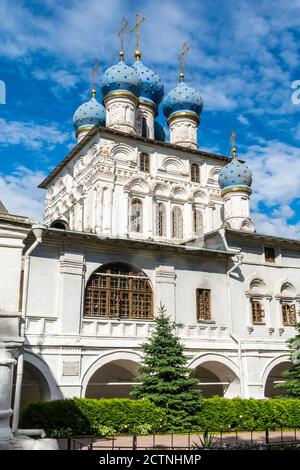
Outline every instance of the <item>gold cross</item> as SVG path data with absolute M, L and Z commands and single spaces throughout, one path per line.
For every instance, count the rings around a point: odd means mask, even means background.
M 190 47 L 187 43 L 184 43 L 182 46 L 182 50 L 178 57 L 178 59 L 180 67 L 180 81 L 183 81 L 184 79 L 184 75 L 185 59 L 189 51 Z
M 233 130 L 231 136 L 230 140 L 231 148 L 231 152 L 233 157 L 236 156 L 236 149 L 235 145 L 236 137 L 236 132 L 234 131 Z
M 147 17 L 143 16 L 139 16 L 141 15 L 139 11 L 137 11 L 136 16 L 136 21 L 135 26 L 134 26 L 129 30 L 132 32 L 136 31 L 136 54 L 139 53 L 137 54 L 141 55 L 139 48 L 140 48 L 140 26 L 141 24 L 145 19 Z
M 124 44 L 125 32 L 128 26 L 128 20 L 126 20 L 123 16 L 122 18 L 122 22 L 121 27 L 118 33 L 118 36 L 120 40 L 121 51 L 123 51 L 124 47 Z
M 97 60 L 96 59 L 94 67 L 92 69 L 92 81 L 94 89 L 96 87 L 97 77 L 97 71 L 99 67 L 99 61 Z

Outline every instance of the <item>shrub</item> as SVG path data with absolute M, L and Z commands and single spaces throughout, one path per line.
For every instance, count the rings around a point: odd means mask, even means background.
M 264 430 L 267 428 L 273 429 L 283 427 L 287 428 L 292 427 L 300 427 L 300 400 L 290 399 L 257 400 L 253 399 L 243 399 L 239 398 L 229 399 L 218 397 L 203 399 L 203 406 L 201 412 L 197 417 L 197 423 L 196 427 L 204 430 L 213 431 L 248 430 Z
M 96 434 L 103 436 L 115 434 L 131 433 L 152 433 L 166 430 L 166 421 L 165 412 L 151 403 L 145 400 L 117 399 L 99 399 L 73 398 L 75 399 L 60 400 L 45 402 L 36 402 L 29 405 L 24 409 L 22 413 L 20 426 L 24 428 L 40 428 L 44 429 L 47 435 L 55 437 L 64 435 L 65 431 L 65 437 L 72 435 L 75 436 Z
M 20 427 L 25 428 L 43 428 L 49 437 L 61 437 L 91 435 L 106 436 L 114 434 L 142 434 L 164 432 L 178 432 L 178 428 L 168 417 L 168 413 L 147 400 L 113 399 L 84 399 L 76 398 L 49 402 L 36 402 L 27 406 L 22 413 Z M 300 427 L 300 399 L 283 399 L 261 400 L 236 398 L 232 399 L 214 397 L 201 400 L 202 408 L 191 423 L 188 416 L 183 419 L 181 431 L 186 432 L 227 432 L 237 430 L 242 431 L 285 428 Z

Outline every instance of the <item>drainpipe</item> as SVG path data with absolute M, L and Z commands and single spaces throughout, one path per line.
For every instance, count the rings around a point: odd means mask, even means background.
M 46 226 L 37 224 L 32 226 L 32 231 L 35 237 L 35 241 L 28 249 L 24 255 L 24 275 L 22 299 L 22 303 L 20 323 L 20 335 L 23 340 L 23 343 L 18 356 L 17 363 L 16 381 L 14 403 L 14 408 L 12 424 L 12 429 L 13 433 L 16 433 L 19 423 L 21 395 L 22 381 L 23 377 L 24 359 L 25 328 L 26 323 L 27 303 L 28 299 L 29 279 L 30 259 L 30 255 L 33 251 L 42 241 L 43 232 L 46 230 Z
M 240 252 L 237 252 L 237 261 L 226 273 L 227 294 L 228 298 L 228 303 L 230 315 L 230 321 L 231 331 L 230 336 L 237 345 L 238 355 L 238 363 L 240 375 L 241 393 L 243 398 L 245 397 L 244 374 L 243 375 L 242 359 L 241 340 L 239 339 L 232 333 L 233 329 L 233 318 L 231 297 L 230 284 L 230 274 L 242 264 L 243 256 Z M 228 246 L 227 241 L 225 235 L 225 230 L 223 229 L 218 230 L 221 237 L 225 247 L 226 251 L 232 251 Z

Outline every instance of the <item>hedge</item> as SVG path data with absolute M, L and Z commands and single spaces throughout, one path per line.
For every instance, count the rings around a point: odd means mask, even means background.
M 248 431 L 253 430 L 278 429 L 282 427 L 289 428 L 300 427 L 300 399 L 274 399 L 268 400 L 246 399 L 237 398 L 229 399 L 218 397 L 203 399 L 203 404 L 201 412 L 197 416 L 196 423 L 196 427 L 202 430 L 215 431 L 220 431 L 241 430 Z
M 141 434 L 177 431 L 170 428 L 166 411 L 145 400 L 117 399 L 75 399 L 60 400 L 48 402 L 35 402 L 27 406 L 22 413 L 20 427 L 25 428 L 43 428 L 49 437 L 56 437 L 95 435 L 130 434 L 134 433 Z M 188 420 L 194 424 L 180 431 L 192 432 L 197 431 L 230 431 L 238 430 L 242 431 L 271 429 L 300 427 L 300 399 L 278 399 L 266 400 L 244 399 L 237 398 L 229 399 L 215 397 L 201 400 L 202 404 L 202 411 Z
M 49 437 L 59 437 L 92 435 L 110 435 L 118 433 L 122 434 L 131 433 L 144 434 L 157 432 L 166 428 L 166 416 L 165 412 L 146 400 L 117 399 L 100 399 L 72 398 L 74 399 L 59 400 L 44 402 L 34 402 L 25 407 L 21 416 L 20 427 L 25 429 L 32 428 L 37 428 L 44 429 L 46 433 Z

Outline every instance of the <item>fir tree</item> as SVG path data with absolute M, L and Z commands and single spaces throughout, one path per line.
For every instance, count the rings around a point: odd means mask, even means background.
M 292 362 L 292 366 L 287 370 L 282 373 L 282 375 L 286 380 L 282 383 L 276 385 L 276 388 L 281 389 L 285 389 L 289 397 L 294 398 L 300 398 L 300 323 L 297 323 L 296 328 L 297 333 L 295 337 L 288 340 L 289 347 L 293 350 L 291 354 L 290 359 Z
M 186 429 L 192 425 L 195 414 L 199 412 L 201 408 L 201 393 L 195 387 L 199 380 L 190 377 L 191 369 L 186 366 L 188 359 L 184 354 L 184 349 L 175 333 L 175 329 L 178 324 L 172 322 L 166 314 L 165 308 L 161 305 L 159 309 L 159 313 L 155 319 L 156 325 L 154 330 L 150 338 L 142 347 L 144 354 L 143 361 L 139 368 L 140 375 L 137 380 L 142 383 L 137 385 L 133 391 L 132 396 L 139 399 L 142 398 L 149 400 L 167 411 L 169 425 L 174 429 Z

